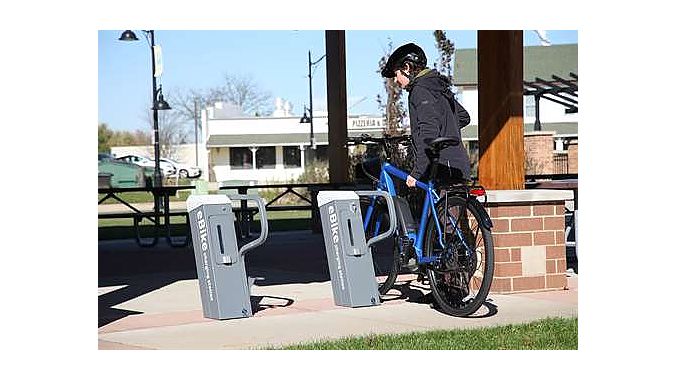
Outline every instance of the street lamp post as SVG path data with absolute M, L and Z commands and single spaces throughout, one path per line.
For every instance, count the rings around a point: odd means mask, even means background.
M 154 30 L 149 30 L 144 32 L 149 39 L 151 51 L 152 73 L 152 94 L 153 104 L 152 108 L 153 112 L 153 128 L 154 136 L 153 140 L 155 165 L 154 166 L 154 172 L 153 187 L 157 187 L 162 185 L 161 178 L 160 163 L 159 129 L 158 122 L 158 110 L 166 110 L 171 109 L 169 105 L 164 99 L 162 92 L 161 85 L 158 91 L 157 85 L 156 72 L 155 45 Z M 122 33 L 119 40 L 124 41 L 137 41 L 138 39 L 133 31 L 127 30 Z
M 309 89 L 309 119 L 306 113 L 308 110 L 307 108 L 305 108 L 303 117 L 301 119 L 300 123 L 310 123 L 310 145 L 311 149 L 308 153 L 313 152 L 310 154 L 310 158 L 314 158 L 314 151 L 316 148 L 316 142 L 314 134 L 313 115 L 313 108 L 312 85 L 312 67 L 320 62 L 326 55 L 324 55 L 314 62 L 312 62 L 311 53 L 309 49 L 308 54 L 308 71 Z
M 144 31 L 146 38 L 150 43 L 152 67 L 152 98 L 153 124 L 154 138 L 153 142 L 154 148 L 154 170 L 153 187 L 161 187 L 162 184 L 159 160 L 160 158 L 159 134 L 158 117 L 158 110 L 166 110 L 171 109 L 169 105 L 164 99 L 161 87 L 158 90 L 156 76 L 157 76 L 156 67 L 154 30 Z M 153 192 L 155 217 L 155 226 L 159 225 L 160 202 L 161 194 Z M 125 30 L 119 38 L 122 41 L 137 41 L 138 39 L 132 30 Z M 168 208 L 168 205 L 163 206 Z

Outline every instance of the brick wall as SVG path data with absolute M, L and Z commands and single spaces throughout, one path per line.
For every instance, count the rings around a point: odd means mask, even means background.
M 566 285 L 566 264 L 564 230 L 564 200 L 559 201 L 489 204 L 489 214 L 494 224 L 493 235 L 495 254 L 495 269 L 491 292 L 506 293 L 563 289 Z
M 554 145 L 553 137 L 555 132 L 551 131 L 539 131 L 537 132 L 529 132 L 524 135 L 524 140 L 526 175 L 543 174 L 549 174 L 554 173 L 553 151 Z

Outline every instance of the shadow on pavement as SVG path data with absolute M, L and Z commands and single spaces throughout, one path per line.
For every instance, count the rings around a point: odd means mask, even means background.
M 139 312 L 115 308 L 120 304 L 179 281 L 197 279 L 195 260 L 192 247 L 175 248 L 168 246 L 162 239 L 155 248 L 139 248 L 133 239 L 100 241 L 98 253 L 99 288 L 120 286 L 98 296 L 99 327 Z M 308 230 L 281 232 L 271 234 L 265 244 L 248 253 L 245 257 L 248 276 L 256 278 L 255 284 L 259 286 L 321 282 L 331 281 L 329 273 L 323 238 L 321 234 L 314 234 Z M 402 299 L 414 303 L 427 304 L 439 311 L 435 306 L 428 284 L 421 285 L 412 281 L 404 281 L 396 284 L 383 298 L 383 302 Z M 252 296 L 253 312 L 273 308 L 290 306 L 295 301 L 287 298 L 264 296 Z M 472 318 L 488 317 L 497 314 L 497 307 L 488 302 Z
M 155 273 L 152 275 L 139 275 L 99 278 L 99 288 L 104 287 L 115 287 L 119 286 L 120 288 L 98 295 L 98 327 L 101 327 L 130 315 L 141 314 L 141 312 L 131 311 L 123 309 L 117 308 L 115 306 L 146 294 L 178 281 L 195 278 L 194 273 L 188 272 L 173 272 L 169 273 Z
M 437 305 L 431 292 L 429 286 L 424 286 L 430 284 L 425 280 L 423 286 L 419 285 L 412 280 L 396 283 L 386 295 L 382 296 L 383 304 L 395 300 L 405 300 L 409 302 L 428 305 L 433 309 L 440 313 L 445 314 Z M 475 313 L 464 318 L 485 318 L 493 316 L 497 314 L 498 310 L 496 305 L 494 305 L 489 297 L 484 303 Z
M 255 283 L 258 285 L 275 285 L 293 283 L 322 282 L 330 280 L 322 235 L 304 229 L 303 231 L 272 233 L 263 245 L 246 254 L 245 259 L 248 277 L 265 277 Z M 147 248 L 138 247 L 133 240 L 108 240 L 99 242 L 98 261 L 99 279 L 110 277 L 175 272 L 191 272 L 193 280 L 197 278 L 193 247 L 173 248 L 161 240 L 155 247 Z M 240 242 L 240 247 L 246 242 Z
M 118 286 L 122 287 L 98 296 L 99 327 L 139 312 L 115 308 L 115 306 L 171 284 L 177 281 L 197 279 L 193 247 L 172 248 L 162 239 L 155 247 L 147 248 L 138 247 L 133 239 L 99 241 L 98 248 L 98 288 Z M 272 233 L 264 245 L 246 254 L 247 276 L 257 278 L 255 284 L 259 286 L 330 281 L 330 277 L 324 247 L 323 237 L 308 230 Z M 252 297 L 253 310 L 261 310 L 283 306 L 267 297 Z M 289 299 L 281 299 L 288 306 L 294 302 Z M 240 247 L 246 242 L 240 242 Z
M 253 313 L 254 315 L 258 312 L 268 309 L 272 309 L 291 306 L 295 301 L 292 299 L 284 297 L 268 296 L 251 296 L 251 301 Z M 271 300 L 276 300 L 283 301 L 285 304 L 280 304 L 275 302 Z M 265 302 L 262 301 L 265 300 Z

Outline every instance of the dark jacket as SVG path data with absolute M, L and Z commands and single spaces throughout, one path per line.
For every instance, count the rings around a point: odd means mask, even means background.
M 411 130 L 416 156 L 414 167 L 411 176 L 417 179 L 425 179 L 429 176 L 430 160 L 425 152 L 429 147 L 425 140 L 441 137 L 455 137 L 461 142 L 460 129 L 469 124 L 470 120 L 468 112 L 458 103 L 449 87 L 450 83 L 446 77 L 442 76 L 435 70 L 424 69 L 407 85 Z M 452 173 L 461 173 L 468 180 L 470 176 L 470 166 L 468 154 L 462 143 L 456 146 L 450 146 L 440 151 L 439 163 L 449 167 Z

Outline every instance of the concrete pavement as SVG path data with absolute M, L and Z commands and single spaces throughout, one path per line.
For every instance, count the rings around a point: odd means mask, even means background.
M 248 275 L 259 278 L 252 290 L 253 318 L 218 321 L 203 318 L 195 269 L 192 248 L 172 248 L 161 244 L 151 249 L 137 248 L 132 240 L 99 242 L 99 349 L 233 349 L 272 348 L 290 344 L 351 336 L 361 336 L 373 333 L 400 333 L 438 329 L 470 328 L 528 322 L 546 317 L 577 316 L 577 275 L 568 278 L 568 289 L 559 291 L 505 295 L 490 294 L 488 303 L 471 318 L 453 318 L 430 307 L 429 285 L 418 283 L 413 275 L 402 275 L 380 306 L 351 309 L 334 305 L 322 237 L 309 231 L 273 232 L 263 247 L 253 251 L 247 258 Z

